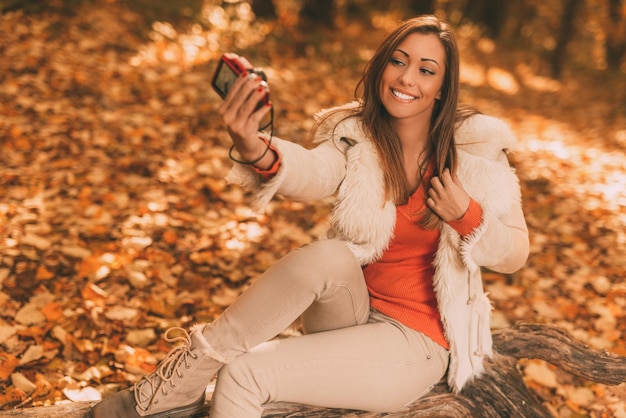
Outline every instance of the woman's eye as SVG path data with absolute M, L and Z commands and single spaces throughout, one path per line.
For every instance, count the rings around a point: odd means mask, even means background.
M 395 58 L 391 58 L 390 61 L 393 65 L 398 66 L 404 65 L 404 62 L 402 60 Z
M 434 71 L 428 68 L 421 68 L 420 71 L 425 74 L 430 75 L 434 75 L 435 73 Z

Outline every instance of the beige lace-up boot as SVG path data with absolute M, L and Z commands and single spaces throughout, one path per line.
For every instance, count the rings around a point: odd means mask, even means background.
M 197 326 L 192 329 L 191 335 L 181 328 L 170 328 L 165 335 L 168 342 L 184 342 L 172 350 L 153 373 L 145 377 L 132 388 L 124 390 L 106 398 L 92 408 L 91 413 L 92 418 L 134 418 L 138 417 L 161 418 L 181 418 L 191 416 L 203 410 L 206 390 L 208 384 L 223 364 L 222 358 L 212 348 L 201 333 L 203 327 Z M 169 339 L 169 334 L 175 330 L 181 332 L 185 335 Z

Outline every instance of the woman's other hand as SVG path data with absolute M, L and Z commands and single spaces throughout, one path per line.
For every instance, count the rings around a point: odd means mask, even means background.
M 465 191 L 460 181 L 456 175 L 452 175 L 449 169 L 445 169 L 439 177 L 433 177 L 431 180 L 431 187 L 428 192 L 429 196 L 426 201 L 427 205 L 440 216 L 443 220 L 447 222 L 461 219 L 464 215 L 469 207 L 470 203 L 470 197 Z

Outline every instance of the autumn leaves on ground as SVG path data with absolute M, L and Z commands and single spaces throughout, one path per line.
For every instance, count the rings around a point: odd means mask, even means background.
M 205 14 L 211 29 L 197 25 L 178 29 L 167 23 L 155 23 L 148 39 L 137 34 L 138 15 L 113 3 L 81 9 L 75 16 L 7 14 L 0 16 L 0 215 L 0 409 L 24 408 L 74 400 L 89 400 L 132 383 L 151 370 L 171 347 L 162 337 L 166 328 L 213 320 L 261 272 L 288 251 L 310 241 L 324 231 L 330 202 L 303 204 L 275 199 L 264 217 L 251 213 L 249 195 L 222 180 L 229 169 L 228 140 L 215 113 L 220 99 L 208 86 L 215 61 L 223 50 L 241 51 L 267 71 L 275 107 L 277 135 L 304 142 L 314 111 L 350 100 L 362 66 L 395 17 L 381 18 L 365 38 L 358 23 L 346 23 L 341 31 L 306 36 L 254 21 L 245 8 L 226 12 L 220 7 L 208 5 Z M 568 74 L 559 82 L 532 73 L 530 61 L 466 30 L 461 37 L 464 99 L 511 124 L 520 141 L 511 159 L 522 181 L 525 210 L 531 233 L 532 253 L 527 266 L 514 276 L 486 273 L 486 286 L 494 305 L 494 327 L 505 327 L 520 320 L 556 324 L 592 347 L 625 355 L 626 267 L 626 175 L 623 165 L 626 142 L 625 75 L 601 82 L 592 73 Z M 626 386 L 608 387 L 576 380 L 542 362 L 530 361 L 521 364 L 528 384 L 557 416 L 626 417 Z

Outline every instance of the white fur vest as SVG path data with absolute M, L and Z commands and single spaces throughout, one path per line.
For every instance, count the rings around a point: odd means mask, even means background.
M 450 364 L 447 381 L 453 391 L 460 391 L 465 383 L 483 371 L 483 358 L 492 354 L 492 343 L 489 322 L 491 306 L 483 290 L 480 267 L 485 266 L 497 271 L 510 272 L 521 268 L 528 254 L 528 236 L 522 213 L 519 183 L 503 152 L 513 146 L 514 138 L 509 128 L 500 120 L 483 115 L 469 117 L 458 129 L 455 136 L 458 152 L 458 176 L 468 194 L 481 205 L 483 212 L 482 224 L 470 236 L 463 239 L 454 229 L 443 222 L 435 262 L 434 286 L 447 340 L 450 344 Z M 396 211 L 394 203 L 384 199 L 383 175 L 375 149 L 356 118 L 350 118 L 331 128 L 320 130 L 316 138 L 317 146 L 309 150 L 291 142 L 274 137 L 273 142 L 281 154 L 282 162 L 278 172 L 270 181 L 265 181 L 248 167 L 236 164 L 227 177 L 228 181 L 258 191 L 253 207 L 261 212 L 275 194 L 302 201 L 324 198 L 336 194 L 336 203 L 333 209 L 329 237 L 345 240 L 363 266 L 380 258 L 390 242 L 394 231 Z

